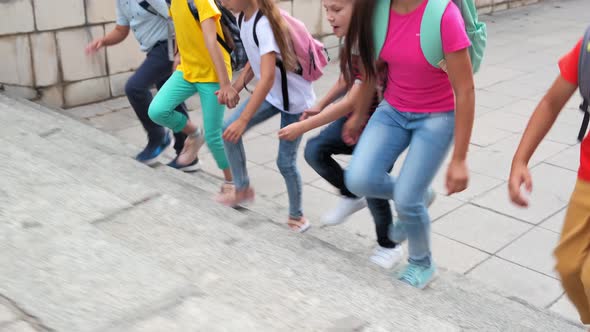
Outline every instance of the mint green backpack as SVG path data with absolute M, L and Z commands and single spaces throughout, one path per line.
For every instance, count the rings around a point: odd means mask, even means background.
M 487 40 L 487 31 L 485 23 L 479 22 L 476 8 L 473 0 L 425 0 L 428 1 L 422 21 L 420 35 L 421 41 L 421 47 L 425 57 L 431 65 L 438 68 L 444 59 L 441 36 L 441 25 L 442 17 L 450 1 L 454 2 L 460 10 L 465 23 L 466 31 L 472 45 L 469 49 L 473 71 L 475 74 L 479 69 L 482 62 Z M 381 51 L 386 38 L 391 8 L 391 0 L 378 0 L 375 9 L 373 23 L 374 39 L 376 54 L 379 55 Z

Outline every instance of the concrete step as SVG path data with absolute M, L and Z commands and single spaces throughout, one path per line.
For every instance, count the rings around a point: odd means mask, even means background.
M 415 290 L 393 280 L 392 275 L 372 267 L 365 258 L 367 245 L 345 231 L 316 229 L 300 236 L 287 231 L 281 219 L 285 212 L 275 205 L 260 200 L 252 210 L 238 211 L 222 207 L 211 201 L 211 194 L 219 188 L 217 179 L 200 174 L 191 176 L 162 167 L 153 169 L 131 160 L 132 150 L 114 138 L 66 117 L 0 95 L 0 156 L 7 161 L 0 168 L 0 231 L 3 241 L 0 293 L 12 299 L 55 331 L 70 331 L 65 325 L 70 319 L 78 331 L 144 331 L 231 330 L 319 330 L 364 328 L 375 331 L 471 330 L 492 331 L 580 331 L 580 327 L 544 310 L 503 295 L 463 276 L 441 270 L 437 280 L 425 291 Z M 90 317 L 99 313 L 97 306 L 118 304 L 100 319 Z M 27 253 L 11 272 L 10 262 L 17 260 L 22 252 Z M 123 279 L 120 294 L 113 285 L 119 278 Z
M 207 302 L 203 298 L 212 298 L 222 303 L 225 309 L 249 321 L 262 330 L 281 330 L 322 331 L 345 326 L 352 330 L 351 321 L 375 331 L 427 331 L 431 330 L 454 331 L 468 330 L 489 331 L 579 331 L 578 327 L 552 314 L 503 296 L 463 276 L 441 271 L 437 280 L 425 291 L 416 290 L 393 280 L 391 272 L 380 271 L 356 255 L 350 255 L 313 236 L 299 236 L 261 218 L 235 223 L 241 230 L 235 233 L 226 232 L 220 237 L 218 220 L 195 220 L 189 216 L 166 214 L 167 197 L 161 197 L 97 227 L 128 243 L 132 249 L 150 256 L 184 276 L 203 292 L 201 296 L 186 301 Z M 141 331 L 134 328 L 156 320 L 165 326 L 180 326 L 170 331 L 181 331 L 192 322 L 190 314 L 184 312 L 189 303 L 184 303 L 168 312 L 131 325 L 119 326 L 116 331 Z M 200 315 L 209 315 L 206 309 L 200 309 Z

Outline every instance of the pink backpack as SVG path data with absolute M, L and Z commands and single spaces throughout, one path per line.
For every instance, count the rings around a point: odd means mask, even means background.
M 314 38 L 301 21 L 293 17 L 284 10 L 280 10 L 281 15 L 288 25 L 294 51 L 299 65 L 295 72 L 309 82 L 317 81 L 323 74 L 323 70 L 327 65 L 330 59 L 329 58 L 323 44 Z M 277 58 L 277 66 L 281 72 L 284 111 L 289 111 L 289 102 L 286 71 L 281 60 Z M 254 41 L 258 47 L 259 45 L 258 37 L 256 33 L 256 27 L 259 21 L 263 16 L 262 12 L 258 11 L 254 21 L 253 32 Z M 241 13 L 238 20 L 238 26 L 241 28 L 244 17 L 244 13 Z

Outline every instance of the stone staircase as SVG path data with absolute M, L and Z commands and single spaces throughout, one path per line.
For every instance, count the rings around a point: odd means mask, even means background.
M 290 233 L 282 223 L 285 211 L 271 202 L 259 201 L 249 209 L 235 210 L 217 205 L 210 197 L 219 189 L 220 180 L 202 173 L 189 175 L 164 167 L 149 168 L 132 160 L 134 148 L 104 133 L 36 104 L 0 95 L 0 244 L 0 297 L 21 313 L 22 320 L 38 331 L 183 331 L 565 331 L 582 331 L 581 327 L 547 311 L 499 293 L 463 276 L 441 270 L 436 281 L 424 291 L 418 291 L 393 280 L 390 274 L 370 265 L 366 259 L 367 245 L 349 233 L 333 229 L 314 228 L 302 235 Z

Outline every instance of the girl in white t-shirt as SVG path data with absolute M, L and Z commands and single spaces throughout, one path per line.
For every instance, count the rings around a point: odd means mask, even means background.
M 236 206 L 253 201 L 255 195 L 249 181 L 242 135 L 251 128 L 279 114 L 281 118 L 281 128 L 297 122 L 303 112 L 314 104 L 315 98 L 311 83 L 293 72 L 297 66 L 297 60 L 292 48 L 287 24 L 280 14 L 279 9 L 273 0 L 224 0 L 222 4 L 235 12 L 244 13 L 241 21 L 240 34 L 250 63 L 233 85 L 239 92 L 255 76 L 258 82 L 251 97 L 246 101 L 226 120 L 223 134 L 226 152 L 234 178 L 235 192 L 222 193 L 217 201 L 229 206 Z M 310 227 L 309 221 L 302 214 L 302 185 L 301 178 L 297 165 L 297 152 L 302 138 L 291 141 L 278 140 L 279 147 L 277 161 L 278 168 L 285 180 L 289 199 L 289 213 L 288 224 L 291 230 L 302 233 Z M 288 101 L 284 99 L 280 71 L 277 65 L 277 60 L 282 62 L 287 72 Z

